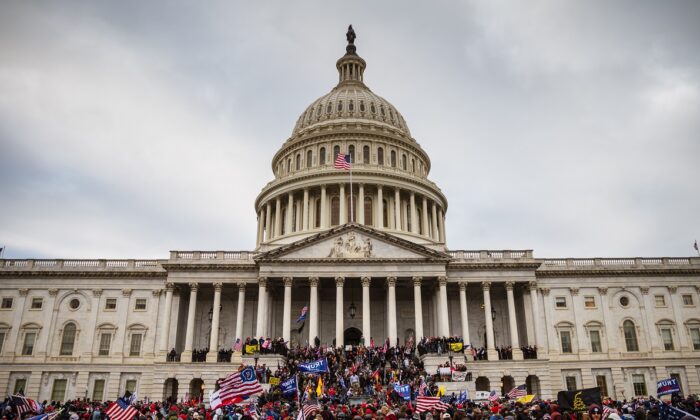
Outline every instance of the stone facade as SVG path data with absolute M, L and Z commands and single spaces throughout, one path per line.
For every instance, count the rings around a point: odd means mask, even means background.
M 655 381 L 677 375 L 686 393 L 700 393 L 700 258 L 639 258 L 537 259 L 531 250 L 456 251 L 447 249 L 445 223 L 447 201 L 437 185 L 428 180 L 430 161 L 395 108 L 364 85 L 365 62 L 348 45 L 347 54 L 338 61 L 339 85 L 309 106 L 271 163 L 275 179 L 264 188 L 254 204 L 259 222 L 254 251 L 172 251 L 166 260 L 0 260 L 0 388 L 43 400 L 83 397 L 112 400 L 128 388 L 151 400 L 197 394 L 213 389 L 215 380 L 251 358 L 220 362 L 211 350 L 203 361 L 192 362 L 192 353 L 204 348 L 231 348 L 236 339 L 254 336 L 282 337 L 294 344 L 305 344 L 317 338 L 329 345 L 353 344 L 360 336 L 403 342 L 410 337 L 464 335 L 466 344 L 487 349 L 489 360 L 467 361 L 469 381 L 449 386 L 484 391 L 526 383 L 530 391 L 548 399 L 561 389 L 601 385 L 605 394 L 618 398 L 654 393 Z M 353 183 L 347 171 L 333 168 L 336 151 L 353 155 Z M 425 362 L 430 369 L 452 357 L 461 363 L 462 353 L 426 356 Z M 310 307 L 306 327 L 299 334 L 295 320 L 304 306 Z M 498 360 L 496 347 L 513 346 L 513 360 Z M 524 360 L 520 346 L 538 346 L 537 358 Z M 275 367 L 278 358 L 268 355 L 257 361 Z M 167 358 L 171 348 L 180 356 L 178 361 Z

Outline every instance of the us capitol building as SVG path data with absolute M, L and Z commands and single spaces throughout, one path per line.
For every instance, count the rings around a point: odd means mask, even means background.
M 349 31 L 346 52 L 337 62 L 338 84 L 302 111 L 290 136 L 272 158 L 273 180 L 263 187 L 254 204 L 257 220 L 257 236 L 254 251 L 172 251 L 165 260 L 78 260 L 44 259 L 0 260 L 0 390 L 8 394 L 22 390 L 30 398 L 60 400 L 75 398 L 114 399 L 128 389 L 151 399 L 194 397 L 213 389 L 216 379 L 229 373 L 240 363 L 254 363 L 252 355 L 221 360 L 216 351 L 247 337 L 282 337 L 294 344 L 313 343 L 315 336 L 328 345 L 356 345 L 362 338 L 403 343 L 411 337 L 460 335 L 474 347 L 486 347 L 488 360 L 475 360 L 460 353 L 424 356 L 428 371 L 451 358 L 468 366 L 468 382 L 450 383 L 448 389 L 499 390 L 526 383 L 529 392 L 550 399 L 558 390 L 600 386 L 604 394 L 618 399 L 654 394 L 657 379 L 679 378 L 684 393 L 700 393 L 700 258 L 536 258 L 531 250 L 453 250 L 447 246 L 446 219 L 448 200 L 438 186 L 428 178 L 432 163 L 395 106 L 369 89 L 364 80 L 366 63 L 356 52 L 354 32 Z M 352 185 L 347 171 L 333 167 L 338 153 L 352 155 Z M 513 360 L 499 360 L 496 347 L 513 346 Z M 259 355 L 254 360 L 274 368 L 280 356 Z M 308 306 L 308 319 L 300 334 L 296 320 L 304 306 Z M 520 347 L 537 346 L 536 358 L 524 358 Z M 208 348 L 205 361 L 193 362 L 193 351 Z

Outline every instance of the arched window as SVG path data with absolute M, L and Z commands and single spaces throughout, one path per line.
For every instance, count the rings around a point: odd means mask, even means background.
M 373 226 L 372 199 L 369 197 L 365 197 L 364 200 L 364 224 L 368 226 Z
M 348 152 L 351 158 L 350 162 L 353 164 L 355 163 L 355 149 L 354 145 L 350 145 L 348 149 Z
M 351 100 L 350 100 L 348 105 L 348 109 L 350 112 L 354 111 L 354 102 Z
M 635 323 L 630 320 L 626 320 L 623 324 L 624 338 L 625 338 L 626 348 L 628 352 L 634 352 L 639 351 L 638 341 L 637 339 Z
M 391 153 L 390 157 L 390 161 L 391 167 L 396 167 L 396 152 L 392 150 Z
M 407 157 L 404 153 L 402 156 L 402 168 L 403 170 L 407 170 Z
M 312 163 L 312 152 L 310 149 L 308 152 L 307 150 L 306 161 L 306 166 L 307 168 L 311 167 Z
M 376 114 L 376 109 L 374 103 L 371 103 L 370 106 L 370 110 L 372 114 Z
M 384 105 L 380 105 L 380 113 L 382 117 L 385 117 L 385 110 L 383 106 Z
M 326 161 L 326 151 L 325 147 L 321 147 L 319 154 L 319 165 L 325 165 Z
M 411 161 L 412 168 L 412 172 L 415 173 L 416 171 L 415 159 L 412 158 Z
M 321 214 L 321 200 L 317 198 L 315 205 L 315 220 L 314 225 L 316 228 L 320 228 Z
M 377 151 L 378 159 L 378 165 L 384 165 L 384 152 L 383 148 L 379 147 Z
M 287 162 L 287 173 L 291 173 L 292 167 L 292 162 L 290 157 Z
M 287 210 L 286 206 L 281 208 L 281 217 L 282 223 L 280 223 L 281 227 L 281 235 L 283 235 L 288 232 L 286 232 L 286 222 L 285 224 Z
M 60 355 L 71 356 L 73 353 L 76 335 L 76 325 L 73 323 L 69 323 L 65 325 L 63 330 L 61 342 Z
M 298 154 L 296 156 L 296 165 L 295 163 L 296 170 L 300 170 L 301 168 L 301 156 L 302 155 Z
M 342 100 L 338 102 L 337 106 L 337 110 L 338 112 L 342 111 L 343 107 L 343 105 Z
M 332 112 L 332 105 L 330 102 L 327 104 L 326 113 L 329 114 Z
M 359 108 L 361 112 L 365 112 L 365 105 L 363 101 L 360 101 L 360 103 Z
M 339 225 L 340 223 L 340 202 L 339 197 L 333 197 L 331 200 L 331 224 L 332 226 Z
M 333 161 L 334 163 L 337 158 L 338 154 L 340 153 L 340 146 L 336 145 L 333 150 L 334 150 L 333 157 Z
M 365 145 L 363 148 L 363 163 L 368 164 L 370 163 L 370 150 L 369 146 Z

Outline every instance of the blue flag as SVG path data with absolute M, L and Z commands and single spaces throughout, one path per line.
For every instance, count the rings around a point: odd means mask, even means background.
M 329 372 L 328 363 L 326 357 L 312 362 L 302 363 L 301 362 L 298 366 L 300 372 L 309 373 L 325 373 Z
M 465 404 L 468 399 L 468 391 L 466 390 L 462 390 L 464 391 L 461 391 L 457 401 L 460 403 Z
M 297 383 L 296 376 L 294 376 L 282 382 L 281 381 L 280 388 L 281 390 L 283 395 L 291 395 L 297 392 Z
M 689 416 L 694 417 L 695 419 L 699 418 L 691 414 L 672 406 L 662 403 L 659 410 L 659 418 L 662 420 L 679 420 L 685 416 Z
M 677 380 L 673 378 L 665 379 L 657 382 L 657 396 L 672 394 L 676 392 L 681 392 L 680 386 Z
M 396 385 L 394 388 L 398 395 L 402 397 L 404 400 L 409 401 L 411 398 L 411 392 L 410 385 L 406 384 L 404 385 Z

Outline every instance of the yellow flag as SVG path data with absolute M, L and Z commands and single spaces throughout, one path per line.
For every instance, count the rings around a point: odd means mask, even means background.
M 446 391 L 444 386 L 440 386 L 437 391 L 436 396 L 439 397 L 444 396 Z
M 535 395 L 533 394 L 529 395 L 527 395 L 519 398 L 517 399 L 516 400 L 517 403 L 521 403 L 526 404 L 524 403 L 529 403 L 534 399 Z
M 323 384 L 321 376 L 319 376 L 318 384 L 317 387 L 316 391 L 317 397 L 320 397 L 322 394 L 323 396 Z
M 269 380 L 269 384 L 274 385 L 279 385 L 280 383 L 280 378 L 278 377 L 270 377 Z
M 455 352 L 459 352 L 462 351 L 463 347 L 463 343 L 459 342 L 455 342 L 457 343 L 450 343 L 450 350 Z

